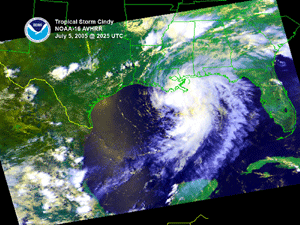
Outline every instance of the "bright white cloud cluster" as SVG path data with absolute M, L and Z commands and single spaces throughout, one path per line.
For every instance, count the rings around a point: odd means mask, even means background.
M 55 126 L 58 126 L 63 125 L 61 124 L 63 123 L 59 122 L 56 123 L 51 121 L 48 123 Z
M 166 33 L 169 37 L 173 39 L 173 41 L 179 42 L 182 41 L 188 41 L 194 38 L 196 38 L 202 35 L 212 27 L 212 26 L 216 21 L 213 19 L 209 17 L 205 16 L 202 16 L 193 18 L 188 18 L 182 17 L 184 18 L 179 18 L 170 25 L 169 28 Z
M 229 27 L 237 22 L 236 20 L 233 20 L 229 22 L 228 21 L 224 21 L 224 26 L 222 25 L 214 29 L 212 32 L 213 33 L 224 30 L 225 29 Z
M 131 67 L 133 65 L 132 62 L 128 61 L 124 64 L 128 67 Z
M 271 13 L 275 12 L 278 8 L 277 7 L 273 7 L 273 8 L 268 9 L 263 12 L 264 13 Z
M 26 174 L 29 179 L 34 182 L 40 183 L 43 187 L 45 187 L 49 185 L 51 180 L 51 176 L 48 174 L 44 172 L 41 172 L 33 171 L 32 167 L 28 167 L 28 169 L 27 167 L 28 173 Z
M 178 188 L 178 184 L 174 184 L 172 187 L 172 189 L 170 193 L 168 194 L 169 198 L 167 199 L 165 203 L 169 203 L 174 199 L 175 195 L 176 191 L 177 193 Z
M 53 192 L 48 189 L 44 189 L 40 191 L 45 197 L 47 200 L 45 204 L 43 205 L 43 209 L 46 210 L 50 209 L 50 205 L 48 205 L 55 202 L 55 198 L 57 198 Z
M 106 74 L 105 78 L 109 78 L 113 76 L 113 73 L 109 72 L 106 72 Z
M 87 172 L 86 170 L 82 170 L 70 169 L 70 172 L 69 173 L 71 177 L 70 176 L 70 181 L 76 188 L 80 188 L 81 184 L 81 183 L 83 180 L 86 172 Z
M 79 64 L 77 63 L 71 63 L 68 68 L 66 67 L 61 66 L 55 69 L 51 72 L 49 73 L 54 79 L 58 80 L 62 80 L 72 73 L 79 69 Z
M 90 205 L 89 207 L 89 202 L 91 201 L 91 197 L 84 193 L 83 195 L 75 198 L 75 202 L 76 200 L 80 205 L 81 206 L 76 209 L 77 213 L 81 214 L 89 212 L 91 209 Z
M 169 92 L 167 93 L 155 90 L 151 94 L 151 98 L 152 104 L 161 114 L 175 121 L 175 125 L 166 132 L 166 139 L 162 140 L 156 147 L 160 152 L 164 152 L 158 159 L 162 161 L 174 161 L 174 172 L 181 171 L 186 164 L 188 159 L 195 154 L 198 149 L 207 138 L 210 133 L 216 126 L 216 109 L 220 109 L 225 110 L 227 117 L 231 121 L 228 125 L 226 134 L 228 138 L 223 144 L 224 150 L 215 155 L 215 159 L 209 163 L 214 167 L 218 167 L 218 161 L 224 160 L 228 151 L 234 146 L 231 141 L 240 137 L 235 134 L 243 129 L 241 124 L 247 124 L 246 116 L 249 112 L 241 97 L 236 95 L 234 90 L 242 90 L 250 93 L 253 87 L 252 84 L 240 80 L 234 83 L 230 83 L 227 79 L 221 76 L 211 75 L 212 76 L 203 77 L 199 79 L 195 79 L 190 84 L 186 83 L 184 86 L 189 90 L 183 94 L 181 91 Z M 168 108 L 174 109 L 177 115 L 168 114 Z M 221 100 L 227 102 L 226 109 L 221 105 Z M 164 176 L 163 169 L 158 173 Z M 248 134 L 241 131 L 241 135 Z M 196 127 L 195 124 L 201 124 Z
M 125 65 L 121 64 L 120 69 L 121 71 L 125 69 L 126 69 Z
M 263 30 L 262 33 L 263 33 L 268 36 L 268 37 L 274 46 L 275 44 L 276 49 L 280 49 L 279 50 L 276 54 L 280 54 L 286 57 L 292 58 L 291 53 L 289 46 L 288 41 L 284 32 L 283 28 L 272 25 Z M 282 45 L 280 44 L 284 44 L 280 47 L 277 45 Z
M 89 70 L 93 72 L 97 69 L 99 64 L 99 60 L 96 58 L 89 57 L 88 60 L 87 60 L 82 63 L 81 64 L 80 69 L 85 70 Z
M 75 72 L 77 72 L 81 70 L 89 70 L 93 72 L 97 69 L 99 64 L 99 60 L 97 58 L 93 58 L 90 56 L 87 60 L 83 61 L 83 60 L 79 63 L 71 63 L 68 67 L 64 66 L 60 66 L 56 68 L 48 73 L 50 75 L 56 80 L 60 81 L 65 79 L 66 77 Z
M 65 139 L 67 143 L 70 143 L 75 139 L 71 138 L 65 138 Z
M 77 158 L 73 161 L 77 164 L 80 163 L 81 162 L 83 162 L 81 161 L 85 158 L 84 157 L 81 157 Z
M 52 153 L 52 154 L 56 160 L 60 161 L 60 162 L 64 161 L 66 157 L 66 153 L 67 149 L 65 146 L 61 146 L 53 151 L 55 151 L 55 153 Z
M 142 42 L 143 46 L 143 50 L 145 51 L 151 47 L 151 45 L 162 45 L 162 38 L 164 39 L 168 37 L 171 38 L 173 43 L 181 43 L 189 41 L 202 35 L 208 30 L 209 30 L 216 21 L 213 19 L 206 16 L 200 16 L 202 17 L 188 18 L 182 17 L 177 19 L 171 23 L 165 24 L 164 29 L 157 31 L 152 30 Z M 159 48 L 155 50 L 161 50 Z
M 13 74 L 20 72 L 20 68 L 19 70 L 18 68 L 13 70 L 14 69 L 9 69 L 6 68 L 5 67 L 4 72 L 6 75 L 4 76 L 11 78 L 16 78 L 18 77 Z
M 278 54 L 280 54 L 291 59 L 292 59 L 291 51 L 289 47 L 289 44 L 287 43 L 285 44 L 279 49 Z
M 31 102 L 34 98 L 36 95 L 38 91 L 38 87 L 37 89 L 34 85 L 29 85 L 31 86 L 26 87 L 22 96 L 21 99 L 25 101 Z
M 143 50 L 145 51 L 150 48 L 151 48 L 151 45 L 158 45 L 162 44 L 161 40 L 163 33 L 163 31 L 155 32 L 152 30 L 145 39 L 146 40 L 142 41 L 142 44 L 146 46 L 143 46 Z
M 139 65 L 139 61 L 137 61 L 133 64 L 137 67 L 141 66 Z
M 76 210 L 78 214 L 82 214 L 87 213 L 92 210 L 91 209 L 90 205 L 92 198 L 90 196 L 85 193 L 82 194 L 82 195 L 75 197 L 71 195 L 67 194 L 66 197 L 71 201 L 75 201 L 81 206 L 76 209 Z

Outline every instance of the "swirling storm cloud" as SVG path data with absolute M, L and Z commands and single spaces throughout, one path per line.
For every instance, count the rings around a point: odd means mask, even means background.
M 193 80 L 187 87 L 189 91 L 185 92 L 179 91 L 166 93 L 158 88 L 135 85 L 125 87 L 116 94 L 101 101 L 94 108 L 91 115 L 94 126 L 92 132 L 86 140 L 84 166 L 87 171 L 85 178 L 89 187 L 98 199 L 102 207 L 109 212 L 122 213 L 130 211 L 160 207 L 167 205 L 168 196 L 172 189 L 172 185 L 197 179 L 211 179 L 217 176 L 218 170 L 227 162 L 234 160 L 247 143 L 246 139 L 249 133 L 253 131 L 259 122 L 259 116 L 260 108 L 259 104 L 260 90 L 245 78 L 232 82 L 221 76 L 208 76 Z
M 99 102 L 92 111 L 93 129 L 86 141 L 84 167 L 87 171 L 85 180 L 103 208 L 108 212 L 121 213 L 137 210 L 161 207 L 169 204 L 174 185 L 199 179 L 213 180 L 224 166 L 234 161 L 244 149 L 251 145 L 248 139 L 257 126 L 268 116 L 260 101 L 261 90 L 248 79 L 237 74 L 237 70 L 266 69 L 274 59 L 274 49 L 270 41 L 281 43 L 286 41 L 283 28 L 279 26 L 267 26 L 261 33 L 243 20 L 221 21 L 218 14 L 200 15 L 196 13 L 190 16 L 178 15 L 168 15 L 146 20 L 141 24 L 132 22 L 130 31 L 140 34 L 145 28 L 145 35 L 141 38 L 143 46 L 141 55 L 147 64 L 141 74 L 137 74 L 138 80 L 144 80 L 150 87 L 137 84 L 125 87 L 117 93 Z M 289 47 L 285 45 L 279 53 L 290 56 Z M 180 89 L 174 91 L 174 83 L 178 86 L 178 80 Z M 271 34 L 268 40 L 262 33 Z M 162 88 L 150 86 L 155 83 Z M 277 85 L 282 85 L 273 77 Z M 268 85 L 269 81 L 265 78 Z

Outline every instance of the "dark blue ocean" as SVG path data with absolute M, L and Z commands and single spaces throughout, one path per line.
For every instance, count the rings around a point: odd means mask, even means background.
M 255 172 L 267 172 L 272 175 L 272 179 L 262 178 L 256 174 L 241 175 L 250 164 L 271 156 L 290 157 L 300 157 L 300 142 L 297 138 L 299 134 L 300 88 L 298 77 L 292 60 L 279 55 L 276 58 L 275 71 L 279 79 L 288 92 L 288 96 L 297 111 L 297 126 L 293 134 L 281 140 L 275 140 L 281 136 L 286 137 L 290 133 L 284 133 L 281 126 L 274 123 L 261 104 L 260 100 L 261 92 L 258 87 L 249 87 L 243 98 L 252 93 L 251 101 L 242 103 L 248 108 L 248 112 L 255 109 L 258 113 L 259 124 L 252 129 L 252 125 L 246 123 L 229 138 L 232 143 L 230 150 L 226 153 L 225 141 L 229 137 L 225 128 L 235 123 L 236 119 L 225 119 L 223 132 L 221 134 L 215 127 L 194 154 L 188 159 L 180 172 L 176 172 L 176 164 L 182 157 L 177 149 L 189 152 L 190 150 L 180 138 L 166 138 L 168 131 L 176 125 L 174 121 L 176 111 L 172 108 L 165 108 L 166 112 L 162 118 L 152 104 L 150 98 L 153 88 L 140 85 L 133 85 L 124 88 L 114 95 L 96 105 L 91 115 L 94 126 L 93 130 L 86 141 L 85 148 L 84 168 L 88 170 L 85 179 L 89 187 L 106 211 L 117 213 L 124 213 L 134 209 L 140 210 L 165 206 L 173 185 L 198 179 L 217 179 L 218 186 L 211 198 L 233 195 L 267 189 L 300 183 L 300 176 L 291 169 L 276 168 L 274 163 L 267 164 Z M 231 99 L 227 99 L 220 94 L 220 103 L 230 112 Z M 226 154 L 226 161 L 219 161 L 219 165 L 212 162 L 221 154 Z M 159 160 L 166 156 L 169 152 L 174 152 L 175 155 L 169 154 L 166 161 Z M 195 162 L 200 158 L 204 161 L 198 166 Z M 243 82 L 250 85 L 248 79 L 242 77 Z M 243 129 L 247 130 L 247 136 L 244 135 Z M 194 126 L 202 126 L 195 121 Z M 235 100 L 242 98 L 235 95 Z M 223 89 L 220 85 L 221 94 Z M 239 124 L 235 124 L 231 129 Z M 177 144 L 182 142 L 182 146 Z M 188 131 L 185 135 L 189 135 Z M 174 147 L 171 143 L 175 143 Z
M 218 184 L 216 191 L 211 196 L 211 198 L 216 198 L 220 197 L 252 192 L 259 190 L 266 190 L 279 187 L 300 184 L 300 173 L 294 173 L 295 169 L 278 168 L 274 166 L 280 163 L 270 163 L 266 164 L 258 170 L 254 170 L 251 174 L 241 175 L 241 172 L 245 172 L 248 165 L 257 161 L 264 159 L 268 156 L 291 157 L 300 158 L 300 124 L 299 120 L 300 110 L 300 90 L 299 79 L 292 59 L 280 55 L 276 56 L 275 71 L 278 78 L 283 84 L 288 93 L 288 96 L 297 112 L 297 119 L 296 128 L 293 134 L 281 140 L 276 140 L 275 135 L 287 136 L 290 133 L 283 133 L 282 128 L 274 123 L 273 119 L 269 118 L 266 112 L 261 115 L 264 119 L 256 129 L 256 130 L 249 135 L 250 146 L 243 150 L 233 163 L 228 163 L 225 167 L 221 169 L 217 178 Z M 254 172 L 261 173 L 267 172 L 273 177 L 267 178 L 263 178 L 259 175 L 252 173 Z

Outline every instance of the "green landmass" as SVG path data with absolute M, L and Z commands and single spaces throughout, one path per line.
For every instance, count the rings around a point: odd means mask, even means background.
M 164 42 L 162 50 L 154 56 L 142 50 L 143 45 L 133 45 L 146 36 L 148 32 L 136 26 L 126 22 L 104 27 L 102 34 L 111 33 L 123 33 L 127 38 L 119 39 L 97 39 L 97 41 L 83 38 L 59 40 L 54 38 L 57 33 L 52 33 L 46 42 L 40 43 L 30 43 L 28 51 L 23 51 L 29 46 L 26 38 L 13 40 L 0 45 L 1 54 L 0 59 L 2 67 L 0 74 L 3 80 L 0 85 L 0 91 L 8 87 L 9 93 L 15 93 L 23 89 L 30 84 L 34 83 L 53 92 L 45 91 L 40 90 L 38 97 L 48 101 L 40 111 L 45 113 L 54 114 L 58 117 L 65 114 L 68 121 L 88 129 L 92 128 L 90 114 L 95 104 L 107 97 L 112 95 L 127 85 L 137 84 L 164 87 L 154 81 L 156 71 L 151 72 L 140 78 L 139 76 L 145 72 L 149 62 L 155 62 L 163 53 L 163 49 L 168 46 L 168 42 Z M 190 50 L 169 65 L 160 65 L 159 70 L 167 66 L 169 71 L 176 70 L 185 62 L 192 61 L 197 54 L 201 53 L 217 59 L 216 68 L 231 67 L 240 78 L 247 77 L 257 86 L 261 88 L 262 92 L 261 101 L 263 106 L 275 123 L 279 124 L 285 132 L 293 132 L 296 122 L 295 110 L 287 95 L 286 89 L 271 82 L 277 77 L 272 68 L 272 60 L 260 60 L 250 56 L 245 57 L 252 63 L 243 65 L 248 69 L 239 68 L 235 62 L 259 46 L 249 44 L 245 45 L 231 39 L 238 36 L 243 30 L 249 30 L 252 34 L 259 33 L 268 26 L 274 25 L 282 27 L 281 18 L 278 11 L 271 14 L 259 15 L 255 14 L 268 7 L 277 7 L 273 2 L 252 1 L 223 6 L 208 10 L 196 10 L 189 14 L 191 19 L 197 15 L 202 15 L 215 13 L 219 16 L 217 28 L 223 27 L 232 20 L 243 21 L 227 28 L 222 32 L 215 32 L 209 31 L 198 39 L 193 39 Z M 209 73 L 213 68 L 204 67 L 190 75 L 180 74 L 174 80 L 174 87 L 168 91 L 187 91 L 183 84 L 193 79 L 212 74 L 222 74 L 218 73 Z M 49 76 L 49 72 L 59 66 L 67 67 L 73 62 L 80 63 L 86 68 L 75 72 L 61 81 L 55 80 Z M 5 114 L 3 119 L 10 122 L 8 126 L 3 127 L 4 130 L 10 130 L 13 134 L 20 131 L 9 128 L 17 126 L 11 116 Z M 19 68 L 20 72 L 16 73 L 16 78 L 5 78 L 5 68 L 13 69 Z M 127 67 L 125 71 L 120 71 L 120 65 L 124 65 L 129 62 L 132 64 L 137 61 L 139 62 L 139 66 Z M 272 44 L 271 37 L 261 34 L 274 48 L 274 58 L 280 47 Z M 114 74 L 110 79 L 104 78 L 107 70 Z M 29 123 L 26 128 L 23 123 L 23 131 L 34 129 Z M 185 15 L 189 13 L 175 13 L 173 19 L 178 15 Z M 71 34 L 75 36 L 75 32 L 61 32 L 61 34 Z M 137 23 L 141 26 L 141 22 L 150 19 L 140 19 Z M 162 27 L 170 27 L 173 22 L 166 24 Z M 195 26 L 202 21 L 195 20 Z M 49 87 L 43 87 L 46 81 Z M 153 24 L 160 23 L 154 20 Z M 254 63 L 256 68 L 251 68 Z M 226 73 L 221 75 L 226 77 Z M 219 65 L 220 60 L 223 64 Z M 92 32 L 96 34 L 100 32 Z
M 216 189 L 218 184 L 216 180 L 212 180 L 198 179 L 200 180 L 196 180 L 189 182 L 184 182 L 178 185 L 178 188 L 174 197 L 170 204 L 171 205 L 183 204 L 186 203 L 198 201 L 209 199 L 209 197 L 214 190 Z
M 276 74 L 273 68 L 271 68 L 267 71 L 261 70 L 240 70 L 236 71 L 237 75 L 241 77 L 247 77 L 250 81 L 261 89 L 261 101 L 262 105 L 271 118 L 273 118 L 275 123 L 281 125 L 284 132 L 291 132 L 295 129 L 296 121 L 296 111 L 287 94 L 286 90 L 283 85 L 278 85 L 274 82 L 277 78 Z
M 52 222 L 61 221 L 70 222 L 78 219 L 107 216 L 100 205 L 94 200 L 92 214 L 78 217 L 76 210 L 78 203 L 65 197 L 68 193 L 78 197 L 83 193 L 70 185 L 54 189 L 58 197 L 46 214 L 40 202 L 43 198 L 40 191 L 46 189 L 41 180 L 37 181 L 30 179 L 38 174 L 34 171 L 43 171 L 53 178 L 66 179 L 58 176 L 59 172 L 74 168 L 73 162 L 75 158 L 83 155 L 84 137 L 89 134 L 93 125 L 90 116 L 93 107 L 100 101 L 116 93 L 127 85 L 140 84 L 151 86 L 164 87 L 155 81 L 158 70 L 148 71 L 149 65 L 157 63 L 164 55 L 164 48 L 173 47 L 167 42 L 163 43 L 163 48 L 154 55 L 151 50 L 144 51 L 140 40 L 144 39 L 150 32 L 140 24 L 157 24 L 157 31 L 169 26 L 173 23 L 160 25 L 159 19 L 148 18 L 103 27 L 103 33 L 120 33 L 126 36 L 122 39 L 55 39 L 56 33 L 52 33 L 46 42 L 38 43 L 30 43 L 27 38 L 13 40 L 0 45 L 0 127 L 2 138 L 0 142 L 0 159 L 5 171 L 6 176 L 19 176 L 18 183 L 10 190 L 15 204 L 19 205 L 17 211 L 20 218 L 27 218 L 41 224 L 46 220 Z M 215 71 L 224 68 L 233 71 L 239 78 L 246 77 L 262 90 L 261 103 L 275 123 L 279 124 L 285 132 L 293 132 L 296 122 L 296 112 L 283 86 L 276 84 L 277 77 L 273 68 L 274 59 L 261 60 L 247 54 L 260 47 L 252 44 L 242 44 L 233 38 L 248 29 L 253 34 L 260 33 L 269 26 L 279 26 L 283 29 L 280 15 L 278 11 L 272 14 L 256 15 L 265 8 L 278 7 L 273 2 L 252 1 L 208 9 L 181 13 L 173 16 L 187 15 L 191 18 L 208 14 L 220 16 L 214 28 L 221 28 L 225 31 L 214 32 L 208 31 L 199 38 L 193 38 L 187 51 L 172 62 L 161 65 L 156 69 L 168 71 L 173 70 L 178 72 L 177 78 L 173 76 L 174 86 L 167 91 L 188 91 L 183 85 L 203 76 L 220 75 L 229 79 L 227 75 Z M 171 203 L 173 205 L 208 199 L 219 183 L 215 180 L 199 180 L 179 184 L 178 191 Z M 299 170 L 299 159 L 291 157 L 270 157 L 251 164 L 243 174 L 248 174 L 268 163 L 279 163 L 276 167 Z M 203 67 L 191 74 L 179 74 L 179 69 L 185 62 L 194 60 L 201 53 L 215 59 L 214 67 Z M 60 66 L 67 68 L 72 63 L 79 63 L 82 68 L 61 80 L 54 79 L 49 73 Z M 73 151 L 64 162 L 57 161 L 54 157 L 46 153 L 52 152 L 54 148 L 58 148 L 63 143 Z M 274 57 L 284 43 L 276 45 L 272 43 L 272 36 L 261 34 L 261 38 L 266 41 L 265 46 L 272 45 L 274 49 Z M 31 86 L 39 89 L 33 101 L 24 101 L 24 93 Z M 225 26 L 232 20 L 244 22 L 225 29 Z M 8 78 L 7 69 L 20 70 Z M 241 59 L 251 62 L 243 64 L 244 68 L 235 62 Z M 74 141 L 67 144 L 63 137 L 74 137 Z M 75 37 L 75 32 L 60 32 L 60 34 L 71 34 Z M 84 191 L 92 195 L 84 183 Z M 23 169 L 22 163 L 31 163 L 32 168 L 25 164 Z M 111 72 L 114 76 L 108 77 L 106 72 Z M 128 65 L 122 70 L 119 65 Z M 265 172 L 263 177 L 272 176 Z M 195 26 L 201 22 L 195 20 Z
M 296 169 L 297 172 L 300 171 L 299 167 L 300 165 L 300 158 L 290 157 L 266 157 L 266 159 L 260 160 L 251 164 L 247 167 L 247 172 L 243 172 L 240 174 L 244 174 L 246 175 L 250 173 L 252 173 L 253 170 L 257 170 L 263 167 L 265 164 L 270 163 L 274 163 L 278 164 L 279 162 L 279 165 L 275 165 L 275 167 L 280 168 L 292 169 Z M 266 173 L 266 175 L 271 175 L 267 173 Z

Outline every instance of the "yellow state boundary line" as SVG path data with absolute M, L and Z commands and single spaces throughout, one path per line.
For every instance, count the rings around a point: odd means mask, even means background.
M 53 86 L 46 81 L 45 79 L 41 79 L 35 78 L 29 80 L 26 86 L 22 86 L 17 83 L 16 83 L 8 76 L 6 77 L 14 84 L 19 87 L 23 89 L 25 89 L 30 85 L 31 81 L 36 81 L 34 80 L 45 82 L 52 90 L 57 100 L 64 109 L 65 110 L 65 114 L 67 117 L 69 122 L 79 126 L 84 127 L 88 129 L 92 129 L 94 127 L 89 127 L 85 125 L 81 125 L 73 121 L 71 121 L 69 115 L 68 115 L 66 106 L 64 106 L 60 99 L 58 97 Z M 0 66 L 1 64 L 4 68 L 4 73 L 6 69 L 7 70 L 8 70 L 6 66 L 0 62 Z
M 81 127 L 84 127 L 88 129 L 92 129 L 94 127 L 89 127 L 85 125 L 81 125 L 73 121 L 71 121 L 69 115 L 68 115 L 66 106 L 64 106 L 60 99 L 58 97 L 53 86 L 50 84 L 44 79 L 34 78 L 29 80 L 26 86 L 22 86 L 17 83 L 16 83 L 8 76 L 6 77 L 15 85 L 23 89 L 26 89 L 31 83 L 31 82 L 36 80 L 37 81 L 45 82 L 52 90 L 55 96 L 55 97 L 62 107 L 64 108 L 65 114 L 67 117 L 69 122 L 73 124 L 77 125 Z M 167 225 L 176 224 L 190 224 L 194 223 L 201 215 L 204 219 L 209 219 L 200 214 L 196 219 L 190 222 L 168 222 Z M 68 2 L 59 1 L 43 0 L 39 0 L 42 1 L 53 3 L 65 3 L 67 4 L 66 8 L 68 12 Z M 87 40 L 86 41 L 88 51 L 89 55 L 91 53 L 89 44 Z M 19 53 L 23 53 L 30 54 L 30 43 L 32 42 L 29 42 L 29 47 L 28 52 L 18 52 Z M 6 69 L 7 70 L 8 70 L 6 66 L 0 62 L 0 66 L 1 64 L 4 68 L 4 74 Z M 294 37 L 295 36 L 295 32 L 294 34 L 290 39 Z M 36 0 L 34 0 L 34 7 L 35 5 Z M 17 51 L 7 51 L 10 52 L 15 52 Z M 221 1 L 227 1 L 225 0 L 218 0 Z M 137 4 L 132 4 L 133 5 L 139 5 Z M 35 6 L 34 8 L 34 12 L 35 12 Z M 203 1 L 199 1 L 197 2 L 201 2 Z M 130 4 L 126 4 L 126 5 L 130 5 Z M 124 4 L 125 2 L 125 0 L 124 0 Z M 299 28 L 298 26 L 297 30 Z M 212 1 L 214 0 L 210 0 Z M 33 14 L 34 17 L 34 13 Z
M 75 122 L 70 120 L 69 115 L 68 117 L 67 109 L 62 103 L 58 97 L 56 93 L 54 88 L 44 79 L 40 79 L 36 78 L 30 79 L 28 83 L 25 87 L 23 87 L 16 83 L 8 77 L 7 77 L 11 82 L 20 87 L 24 89 L 29 85 L 32 80 L 36 80 L 45 82 L 53 91 L 54 94 L 56 98 L 64 109 L 65 109 L 65 113 L 69 121 L 70 122 L 76 125 L 87 128 L 87 129 L 91 129 L 94 127 L 89 127 L 85 125 L 81 125 Z M 63 1 L 43 0 L 39 0 L 41 1 L 53 3 L 65 3 L 66 5 L 66 18 L 67 20 L 68 7 L 69 3 L 67 1 Z M 127 21 L 127 16 L 126 9 L 126 5 L 149 5 L 147 4 L 126 4 L 126 0 L 124 0 L 124 5 L 126 17 L 126 23 Z M 88 42 L 86 39 L 86 43 L 89 56 L 91 53 L 90 47 Z M 175 14 L 174 17 L 178 11 L 180 5 L 186 3 L 183 3 L 183 0 L 182 1 L 178 3 L 178 6 Z M 32 42 L 29 42 L 29 47 L 28 52 L 20 52 L 18 53 L 23 53 L 30 54 L 30 43 Z M 35 12 L 35 8 L 36 0 L 34 0 L 33 17 L 34 17 Z M 296 30 L 300 27 L 300 24 L 290 18 L 288 18 L 299 25 Z M 0 63 L 7 71 L 7 67 L 3 64 L 0 61 Z M 294 35 L 285 43 L 289 43 L 287 42 L 294 37 L 296 32 L 294 32 Z M 168 5 L 172 5 L 172 9 L 171 10 L 175 7 L 174 6 L 173 4 L 165 4 Z M 163 4 L 149 4 L 152 5 L 165 5 Z M 288 136 L 292 134 L 295 129 L 295 127 L 293 130 Z M 278 45 L 279 48 L 283 47 Z M 7 51 L 10 52 L 16 52 L 14 51 Z M 281 139 L 283 139 L 283 137 L 278 138 Z M 202 2 L 200 1 L 194 1 L 197 2 Z M 170 24 L 171 24 L 174 22 L 172 21 Z M 231 60 L 231 65 L 232 63 L 232 58 Z M 281 16 L 279 17 L 283 17 L 285 16 Z M 282 45 L 284 44 L 279 44 Z
M 210 219 L 205 217 L 201 214 L 197 217 L 195 217 L 197 218 L 190 222 L 168 222 L 167 225 L 176 224 L 192 224 L 193 223 L 201 216 L 205 219 Z
M 14 84 L 19 87 L 23 89 L 25 89 L 30 85 L 31 81 L 35 81 L 34 80 L 45 82 L 52 90 L 55 96 L 55 97 L 62 107 L 64 108 L 65 114 L 66 115 L 69 122 L 75 125 L 77 125 L 81 127 L 84 127 L 88 129 L 92 129 L 94 127 L 89 127 L 85 125 L 81 125 L 71 120 L 70 119 L 69 115 L 68 115 L 66 106 L 64 106 L 60 99 L 58 97 L 53 86 L 46 81 L 48 80 L 35 78 L 29 80 L 26 86 L 24 87 L 15 82 L 8 76 L 6 77 Z M 63 3 L 67 4 L 66 7 L 66 14 L 68 11 L 68 2 L 58 1 L 45 0 L 41 0 L 39 1 L 44 1 L 52 3 Z M 30 46 L 31 42 L 29 41 L 28 51 L 26 52 L 8 51 L 6 52 L 12 52 L 21 53 L 30 54 Z M 35 13 L 35 10 L 36 0 L 34 0 L 33 7 L 33 13 L 32 17 L 34 17 Z M 0 62 L 0 66 L 1 64 L 4 68 L 4 74 L 6 69 L 6 72 L 8 69 L 4 64 Z M 90 55 L 90 48 L 87 41 L 88 54 L 89 53 Z
M 66 106 L 64 106 L 60 99 L 58 97 L 53 86 L 46 81 L 48 80 L 36 78 L 30 79 L 25 87 L 23 87 L 17 83 L 12 80 L 9 76 L 6 77 L 14 84 L 19 87 L 23 89 L 25 89 L 30 85 L 31 81 L 35 81 L 34 80 L 45 82 L 52 90 L 57 100 L 64 109 L 66 115 L 69 122 L 75 125 L 77 125 L 81 127 L 84 127 L 88 129 L 92 129 L 94 127 L 89 127 L 85 125 L 81 125 L 71 120 L 68 114 Z M 46 0 L 39 0 L 41 1 L 53 3 L 62 3 L 66 4 L 66 18 L 67 20 L 67 16 L 69 3 L 68 1 L 64 1 Z M 28 51 L 26 52 L 8 51 L 6 52 L 10 52 L 21 53 L 30 54 L 30 46 L 31 42 L 29 41 Z M 89 56 L 91 53 L 90 47 L 88 42 L 86 39 L 86 43 Z M 34 0 L 33 7 L 33 14 L 32 16 L 34 19 L 35 11 L 36 0 Z M 6 69 L 7 71 L 8 69 L 4 64 L 0 62 L 0 66 L 1 64 L 4 68 L 4 74 Z M 181 4 L 183 4 L 183 0 L 182 1 L 181 3 L 178 3 L 178 7 Z M 225 0 L 216 0 L 219 1 L 227 1 Z M 173 6 L 171 7 L 174 8 L 174 6 L 173 4 L 169 4 Z M 126 5 L 125 0 L 124 1 L 124 6 Z M 126 16 L 128 15 L 125 12 Z

